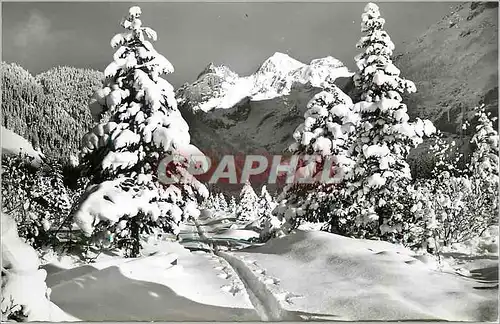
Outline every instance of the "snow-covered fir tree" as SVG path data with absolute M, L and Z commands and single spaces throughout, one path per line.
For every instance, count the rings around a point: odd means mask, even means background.
M 258 210 L 259 224 L 262 224 L 269 218 L 277 204 L 273 198 L 269 193 L 267 189 L 266 185 L 262 185 L 261 192 L 259 197 L 258 206 Z
M 213 195 L 211 197 L 211 206 L 210 208 L 216 211 L 220 210 L 220 206 L 221 202 L 220 203 L 220 198 L 219 194 L 215 193 L 213 193 Z
M 231 196 L 228 206 L 228 212 L 231 213 L 235 213 L 236 211 L 237 206 L 235 197 L 233 196 Z
M 243 223 L 256 220 L 258 216 L 257 210 L 258 198 L 256 194 L 249 181 L 247 181 L 244 185 L 240 193 L 240 199 L 238 205 L 236 209 L 236 217 L 238 222 Z
M 352 144 L 355 138 L 355 131 L 359 121 L 359 116 L 353 109 L 352 99 L 332 84 L 321 92 L 315 95 L 307 105 L 308 110 L 304 114 L 304 122 L 298 126 L 293 135 L 296 142 L 289 147 L 289 151 L 302 158 L 303 163 L 297 171 L 297 180 L 301 177 L 313 179 L 310 183 L 294 183 L 286 186 L 278 199 L 278 205 L 275 211 L 276 215 L 267 219 L 264 225 L 270 231 L 280 223 L 285 233 L 298 226 L 301 220 L 305 220 L 313 222 L 327 222 L 334 216 L 334 210 L 331 205 L 331 197 L 339 195 L 333 193 L 340 191 L 342 182 L 353 166 L 354 161 L 351 157 Z M 307 155 L 316 157 L 312 160 L 307 159 Z
M 359 70 L 354 77 L 355 85 L 361 92 L 362 101 L 355 104 L 354 110 L 361 114 L 361 122 L 357 132 L 357 140 L 354 146 L 353 154 L 356 158 L 356 165 L 349 181 L 348 195 L 354 199 L 348 212 L 354 220 L 354 227 L 350 230 L 352 235 L 367 237 L 378 237 L 401 241 L 407 240 L 408 226 L 412 221 L 405 201 L 411 177 L 409 167 L 406 161 L 410 149 L 421 143 L 424 136 L 428 136 L 435 132 L 435 128 L 430 121 L 417 119 L 414 123 L 409 122 L 406 105 L 402 101 L 401 94 L 416 92 L 415 84 L 400 77 L 400 71 L 392 62 L 391 57 L 395 46 L 383 28 L 385 21 L 381 16 L 377 5 L 369 3 L 362 14 L 361 31 L 366 33 L 356 45 L 365 51 L 354 58 Z
M 214 200 L 213 195 L 211 195 L 208 197 L 201 203 L 200 208 L 205 209 L 212 209 L 214 203 L 213 198 Z
M 37 250 L 51 244 L 55 238 L 49 231 L 60 227 L 69 215 L 72 205 L 78 196 L 78 190 L 72 190 L 66 186 L 63 166 L 59 162 L 48 159 L 36 167 L 32 164 L 33 158 L 21 153 L 12 156 L 2 155 L 2 186 L 3 210 L 15 219 L 19 236 Z
M 228 205 L 225 197 L 223 193 L 222 192 L 218 194 L 219 206 L 219 210 L 223 211 L 227 211 L 228 207 Z
M 81 161 L 86 168 L 92 184 L 88 189 L 74 216 L 75 222 L 86 235 L 90 236 L 96 228 L 107 228 L 112 234 L 108 239 L 116 240 L 117 246 L 126 248 L 129 256 L 138 256 L 140 248 L 140 235 L 152 233 L 153 228 L 159 228 L 165 232 L 178 233 L 178 225 L 185 217 L 198 215 L 197 199 L 209 196 L 207 189 L 187 172 L 186 158 L 179 153 L 199 152 L 190 142 L 189 128 L 178 110 L 173 88 L 161 75 L 173 72 L 173 67 L 169 61 L 155 50 L 151 42 L 157 39 L 156 31 L 142 25 L 140 7 L 132 7 L 120 25 L 127 30 L 111 38 L 111 45 L 116 51 L 111 62 L 105 70 L 105 80 L 102 88 L 96 92 L 90 103 L 91 109 L 101 117 L 101 122 L 85 135 L 82 141 Z M 165 155 L 173 156 L 174 161 L 165 166 L 158 163 Z M 175 181 L 171 184 L 160 182 L 159 173 Z

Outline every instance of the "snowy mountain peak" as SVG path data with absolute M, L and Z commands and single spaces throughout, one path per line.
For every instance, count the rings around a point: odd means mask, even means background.
M 210 62 L 200 73 L 197 77 L 197 79 L 201 78 L 204 75 L 208 73 L 212 73 L 216 72 L 216 67 L 214 63 L 212 62 Z
M 276 52 L 264 62 L 258 70 L 257 73 L 277 72 L 286 73 L 290 72 L 290 71 L 298 69 L 306 65 L 305 64 L 293 58 L 286 54 L 278 52 Z
M 260 101 L 288 95 L 295 84 L 309 85 L 322 88 L 330 87 L 338 77 L 349 77 L 353 75 L 340 61 L 330 56 L 312 60 L 309 66 L 283 53 L 277 52 L 266 60 L 254 74 L 245 77 L 241 77 L 224 65 L 216 67 L 212 62 L 201 72 L 197 80 L 191 84 L 186 84 L 177 91 L 177 99 L 180 105 L 184 105 L 194 112 L 199 111 L 207 112 L 214 109 L 229 109 L 246 98 L 252 101 Z
M 348 70 L 341 61 L 331 56 L 312 60 L 309 65 L 306 65 L 300 69 L 296 70 L 293 75 L 294 78 L 300 80 L 299 82 L 304 83 L 310 82 L 314 86 L 324 88 L 329 87 L 338 77 L 350 77 L 354 74 Z
M 214 74 L 220 77 L 227 79 L 233 79 L 238 77 L 238 74 L 233 71 L 228 67 L 224 65 L 217 66 L 212 62 L 211 62 L 204 68 L 202 72 L 198 75 L 197 80 L 208 74 Z

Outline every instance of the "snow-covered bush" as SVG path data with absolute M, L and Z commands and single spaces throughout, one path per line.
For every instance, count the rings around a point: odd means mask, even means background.
M 81 160 L 87 171 L 91 183 L 74 215 L 74 221 L 87 236 L 105 229 L 111 232 L 109 240 L 124 248 L 129 256 L 137 256 L 140 251 L 140 239 L 142 234 L 153 234 L 153 229 L 158 228 L 165 232 L 177 234 L 179 223 L 189 216 L 197 217 L 197 204 L 199 199 L 208 196 L 208 191 L 187 170 L 188 156 L 183 156 L 195 149 L 190 143 L 189 127 L 179 112 L 172 87 L 161 75 L 173 72 L 172 64 L 154 49 L 151 42 L 157 39 L 156 31 L 142 25 L 140 7 L 131 7 L 127 17 L 122 20 L 121 26 L 127 30 L 111 38 L 111 45 L 116 51 L 111 62 L 104 71 L 105 77 L 103 88 L 96 92 L 89 104 L 94 115 L 100 118 L 101 122 L 82 138 Z M 166 156 L 172 157 L 173 161 L 164 166 L 159 163 Z M 159 174 L 174 181 L 170 184 L 160 182 Z
M 2 321 L 3 321 L 26 322 L 28 317 L 25 305 L 14 304 L 14 301 L 12 297 L 10 299 L 10 305 L 6 300 L 3 295 L 1 302 L 2 306 L 1 312 L 1 316 Z
M 446 160 L 446 156 L 452 146 L 446 145 L 445 141 L 440 141 L 432 148 L 438 159 L 434 172 L 434 178 L 419 181 L 415 184 L 412 194 L 415 203 L 411 210 L 421 221 L 419 226 L 415 226 L 414 230 L 419 234 L 420 240 L 423 244 L 430 238 L 447 247 L 455 244 L 473 240 L 480 236 L 488 227 L 498 223 L 498 185 L 499 180 L 498 171 L 498 132 L 493 128 L 492 121 L 485 112 L 483 107 L 478 107 L 476 111 L 477 126 L 471 141 L 473 151 L 468 169 L 462 171 L 455 163 L 451 163 Z M 461 157 L 457 156 L 456 161 Z
M 486 255 L 497 256 L 499 249 L 499 225 L 493 225 L 484 230 L 480 236 L 476 236 L 470 239 L 464 241 L 460 243 L 454 243 L 448 246 L 441 246 L 439 252 L 446 253 L 460 253 L 470 255 Z
M 258 217 L 257 207 L 258 203 L 258 197 L 256 194 L 249 181 L 247 181 L 244 185 L 240 193 L 240 198 L 239 203 L 236 209 L 236 217 L 237 221 L 241 223 L 245 223 L 256 220 Z
M 354 78 L 355 85 L 360 91 L 362 101 L 354 104 L 354 110 L 361 115 L 361 121 L 357 130 L 357 139 L 354 145 L 353 154 L 356 158 L 356 163 L 352 173 L 348 177 L 347 194 L 352 200 L 347 212 L 355 225 L 346 234 L 403 242 L 409 239 L 408 234 L 409 227 L 414 220 L 411 214 L 407 213 L 409 201 L 407 194 L 411 178 L 410 170 L 406 160 L 410 150 L 422 142 L 424 137 L 432 135 L 436 129 L 430 121 L 418 119 L 410 123 L 406 105 L 401 102 L 403 93 L 411 93 L 417 91 L 413 82 L 401 78 L 399 69 L 392 63 L 391 57 L 395 46 L 383 28 L 385 21 L 381 16 L 377 5 L 369 2 L 362 16 L 361 30 L 366 33 L 356 45 L 365 51 L 354 58 L 359 69 Z
M 78 197 L 77 189 L 72 190 L 65 185 L 62 165 L 57 162 L 48 160 L 35 168 L 31 163 L 32 158 L 21 153 L 13 156 L 6 155 L 2 156 L 2 192 L 3 212 L 8 213 L 16 222 L 20 237 L 36 249 L 56 243 L 50 231 L 59 228 L 68 216 L 72 205 Z

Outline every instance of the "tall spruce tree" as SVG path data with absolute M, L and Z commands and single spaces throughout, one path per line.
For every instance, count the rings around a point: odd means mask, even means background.
M 101 122 L 85 135 L 82 141 L 81 160 L 91 180 L 91 184 L 74 214 L 74 221 L 86 235 L 91 236 L 97 227 L 109 230 L 111 240 L 116 240 L 117 246 L 125 248 L 129 256 L 137 256 L 140 251 L 140 234 L 150 234 L 156 227 L 166 232 L 177 233 L 179 224 L 186 217 L 197 214 L 197 200 L 208 195 L 208 190 L 187 172 L 187 159 L 184 154 L 197 150 L 190 143 L 189 128 L 177 108 L 173 87 L 161 75 L 173 72 L 173 67 L 169 61 L 155 50 L 149 40 L 156 41 L 157 33 L 149 27 L 143 27 L 140 18 L 142 10 L 138 7 L 132 7 L 120 25 L 127 30 L 114 36 L 110 44 L 116 51 L 111 62 L 105 70 L 105 80 L 102 88 L 96 92 L 90 103 L 91 111 L 100 118 Z M 173 161 L 164 166 L 158 163 L 166 156 L 173 156 Z M 160 178 L 160 174 L 172 180 L 168 183 Z
M 433 134 L 436 130 L 430 121 L 417 119 L 414 123 L 409 122 L 406 105 L 402 101 L 401 94 L 416 92 L 415 84 L 400 77 L 400 71 L 392 62 L 391 57 L 395 47 L 388 34 L 383 29 L 385 21 L 381 16 L 377 5 L 369 2 L 362 15 L 361 31 L 365 33 L 356 46 L 365 51 L 355 57 L 358 71 L 354 77 L 355 85 L 361 93 L 362 101 L 355 104 L 355 110 L 361 113 L 361 121 L 353 153 L 357 160 L 354 172 L 351 176 L 349 194 L 354 200 L 348 212 L 356 218 L 352 232 L 365 237 L 385 237 L 404 242 L 410 220 L 405 203 L 405 197 L 411 177 L 409 167 L 406 161 L 410 149 L 421 143 L 424 136 Z

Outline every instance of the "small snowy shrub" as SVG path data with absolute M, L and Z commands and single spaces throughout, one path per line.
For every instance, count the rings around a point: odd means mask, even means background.
M 59 227 L 69 215 L 72 205 L 77 196 L 77 192 L 68 188 L 65 184 L 62 165 L 54 161 L 45 161 L 40 167 L 34 168 L 31 163 L 32 158 L 22 154 L 2 157 L 2 189 L 3 211 L 11 215 L 16 221 L 20 237 L 36 249 L 56 243 L 51 231 Z
M 462 170 L 454 163 L 449 162 L 444 158 L 452 146 L 447 145 L 441 140 L 432 148 L 438 158 L 434 172 L 434 178 L 418 181 L 412 194 L 415 201 L 412 211 L 421 220 L 420 227 L 414 227 L 419 232 L 422 243 L 431 237 L 440 244 L 447 246 L 476 239 L 490 226 L 498 223 L 498 140 L 498 134 L 492 125 L 492 121 L 481 106 L 476 111 L 477 126 L 471 141 L 473 149 L 470 163 L 468 169 Z M 461 157 L 457 156 L 456 161 Z
M 197 203 L 208 195 L 208 190 L 187 171 L 189 152 L 198 151 L 190 143 L 189 128 L 178 109 L 173 87 L 161 75 L 173 72 L 173 67 L 167 59 L 155 50 L 151 42 L 157 39 L 157 33 L 149 27 L 144 27 L 140 19 L 141 11 L 140 7 L 131 7 L 127 17 L 122 20 L 121 25 L 126 31 L 112 37 L 110 44 L 116 51 L 111 62 L 104 71 L 105 77 L 102 89 L 97 90 L 89 104 L 94 116 L 101 122 L 82 138 L 81 159 L 91 183 L 76 209 L 73 219 L 85 235 L 90 236 L 95 232 L 110 231 L 108 239 L 112 244 L 125 249 L 127 256 L 136 257 L 140 252 L 142 235 L 153 235 L 157 229 L 167 233 L 179 234 L 179 223 L 190 216 L 197 217 Z M 174 181 L 170 184 L 160 182 L 159 173 Z M 168 165 L 160 165 L 160 161 L 166 156 L 174 158 Z

